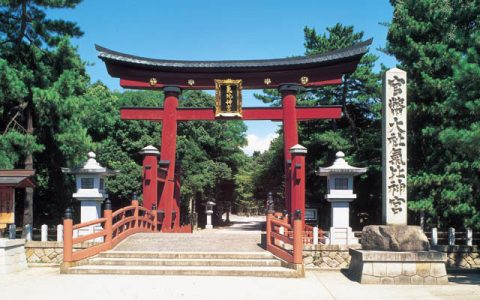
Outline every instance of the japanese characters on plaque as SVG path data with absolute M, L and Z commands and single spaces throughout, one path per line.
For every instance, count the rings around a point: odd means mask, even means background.
M 216 93 L 216 106 L 215 113 L 216 117 L 242 117 L 242 80 L 233 80 L 231 79 L 221 80 L 215 79 Z
M 395 68 L 389 70 L 384 74 L 383 83 L 382 136 L 383 149 L 382 156 L 382 170 L 383 176 L 382 191 L 383 199 L 382 203 L 384 223 L 388 225 L 407 225 L 407 92 L 406 71 Z

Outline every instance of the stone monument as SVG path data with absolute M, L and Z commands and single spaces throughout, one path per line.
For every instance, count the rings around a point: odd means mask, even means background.
M 382 134 L 382 163 L 383 167 L 382 172 L 382 210 L 383 222 L 388 225 L 407 225 L 407 92 L 406 71 L 395 68 L 387 71 L 384 76 L 383 81 Z
M 73 198 L 79 200 L 81 204 L 81 223 L 90 221 L 101 218 L 101 205 L 108 196 L 106 193 L 104 181 L 105 177 L 115 175 L 117 172 L 101 166 L 95 159 L 96 156 L 94 152 L 88 152 L 88 159 L 82 167 L 70 169 L 71 168 L 62 168 L 62 172 L 75 175 L 77 191 L 73 194 Z M 81 236 L 100 231 L 104 229 L 98 224 L 85 227 L 80 229 L 77 235 Z M 99 238 L 95 241 L 102 241 L 103 238 Z
M 343 244 L 358 244 L 358 239 L 354 237 L 352 229 L 349 225 L 349 218 L 350 214 L 349 205 L 357 196 L 353 193 L 353 177 L 359 175 L 366 173 L 366 168 L 359 168 L 351 166 L 344 160 L 345 154 L 340 151 L 336 153 L 336 159 L 332 166 L 323 168 L 321 167 L 316 173 L 317 176 L 326 176 L 328 193 L 325 197 L 331 204 L 331 215 L 330 240 L 330 244 L 334 244 L 338 245 Z
M 382 159 L 383 167 L 382 198 L 383 221 L 385 225 L 371 225 L 363 228 L 361 242 L 362 250 L 350 249 L 351 261 L 349 268 L 349 273 L 353 278 L 361 283 L 386 284 L 444 284 L 448 283 L 445 264 L 447 254 L 435 251 L 430 251 L 430 244 L 420 226 L 407 226 L 407 85 L 406 72 L 395 68 L 387 71 L 383 78 L 383 107 L 382 138 L 383 148 Z

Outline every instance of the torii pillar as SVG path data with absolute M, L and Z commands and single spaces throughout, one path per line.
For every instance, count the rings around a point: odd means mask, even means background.
M 174 222 L 173 227 L 178 227 L 180 215 L 178 199 L 168 199 L 171 197 L 176 195 L 175 191 L 176 181 L 175 175 L 177 124 L 177 116 L 178 100 L 181 90 L 178 86 L 167 86 L 162 89 L 165 95 L 164 104 L 164 116 L 162 124 L 161 153 L 160 160 L 169 162 L 167 173 L 164 184 L 164 190 L 161 194 L 161 197 L 157 209 L 165 211 L 162 228 L 162 231 L 169 231 L 172 227 L 172 222 Z M 174 211 L 176 212 L 174 221 L 172 217 Z
M 291 83 L 280 85 L 278 89 L 282 96 L 283 118 L 284 159 L 285 185 L 285 207 L 291 217 L 293 215 L 292 196 L 291 184 L 292 180 L 291 176 L 292 172 L 291 168 L 292 162 L 292 157 L 289 149 L 298 144 L 298 134 L 296 108 L 296 98 L 298 93 L 306 90 L 302 85 Z

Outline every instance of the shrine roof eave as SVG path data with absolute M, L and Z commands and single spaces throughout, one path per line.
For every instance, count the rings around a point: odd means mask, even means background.
M 35 170 L 31 169 L 14 169 L 12 170 L 0 170 L 0 187 L 19 188 L 31 187 L 34 188 L 36 184 L 33 178 L 35 174 Z
M 315 175 L 319 176 L 340 175 L 352 175 L 356 176 L 361 175 L 367 172 L 367 168 L 360 168 L 348 166 L 348 167 L 343 168 L 327 167 L 323 168 L 319 168 Z
M 244 88 L 270 88 L 286 83 L 299 83 L 301 77 L 308 77 L 309 84 L 302 82 L 304 86 L 315 85 L 338 84 L 343 74 L 354 72 L 359 61 L 367 51 L 372 42 L 372 38 L 345 48 L 316 55 L 273 59 L 243 60 L 199 61 L 155 59 L 131 55 L 115 51 L 96 45 L 98 57 L 104 61 L 110 76 L 121 79 L 121 86 L 129 88 L 161 88 L 168 85 L 177 85 L 189 89 L 208 89 L 214 87 L 213 79 L 224 79 L 229 78 L 242 79 Z M 150 78 L 155 78 L 158 83 L 152 86 L 148 85 Z M 264 83 L 267 78 L 272 83 Z
M 0 177 L 0 187 L 21 188 L 29 187 L 34 188 L 36 184 L 35 185 L 35 181 L 32 178 L 19 176 L 20 177 Z

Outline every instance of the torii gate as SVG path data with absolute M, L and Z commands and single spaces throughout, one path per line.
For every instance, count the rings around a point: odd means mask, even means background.
M 278 88 L 282 98 L 282 107 L 274 108 L 242 108 L 241 120 L 270 120 L 283 122 L 284 136 L 285 200 L 286 209 L 291 213 L 296 209 L 301 209 L 303 219 L 305 203 L 304 177 L 299 184 L 303 187 L 297 195 L 292 196 L 291 159 L 290 148 L 298 144 L 297 122 L 318 119 L 332 119 L 341 117 L 341 106 L 296 107 L 296 95 L 307 87 L 315 87 L 327 85 L 340 84 L 344 74 L 353 72 L 361 58 L 367 51 L 372 39 L 343 49 L 317 55 L 280 59 L 231 61 L 185 61 L 152 59 L 120 53 L 95 45 L 100 57 L 105 62 L 109 74 L 120 79 L 120 84 L 123 88 L 164 90 L 165 95 L 164 108 L 121 108 L 121 118 L 125 120 L 145 120 L 163 122 L 160 161 L 155 157 L 159 154 L 153 148 L 145 151 L 143 183 L 144 206 L 149 209 L 154 205 L 164 212 L 162 231 L 178 231 L 180 215 L 179 206 L 179 177 L 175 170 L 177 123 L 182 121 L 227 119 L 230 117 L 218 116 L 213 108 L 178 108 L 178 99 L 183 89 L 211 90 L 216 88 L 215 80 L 229 78 L 240 80 L 244 89 Z M 164 172 L 158 172 L 158 163 L 164 167 Z

